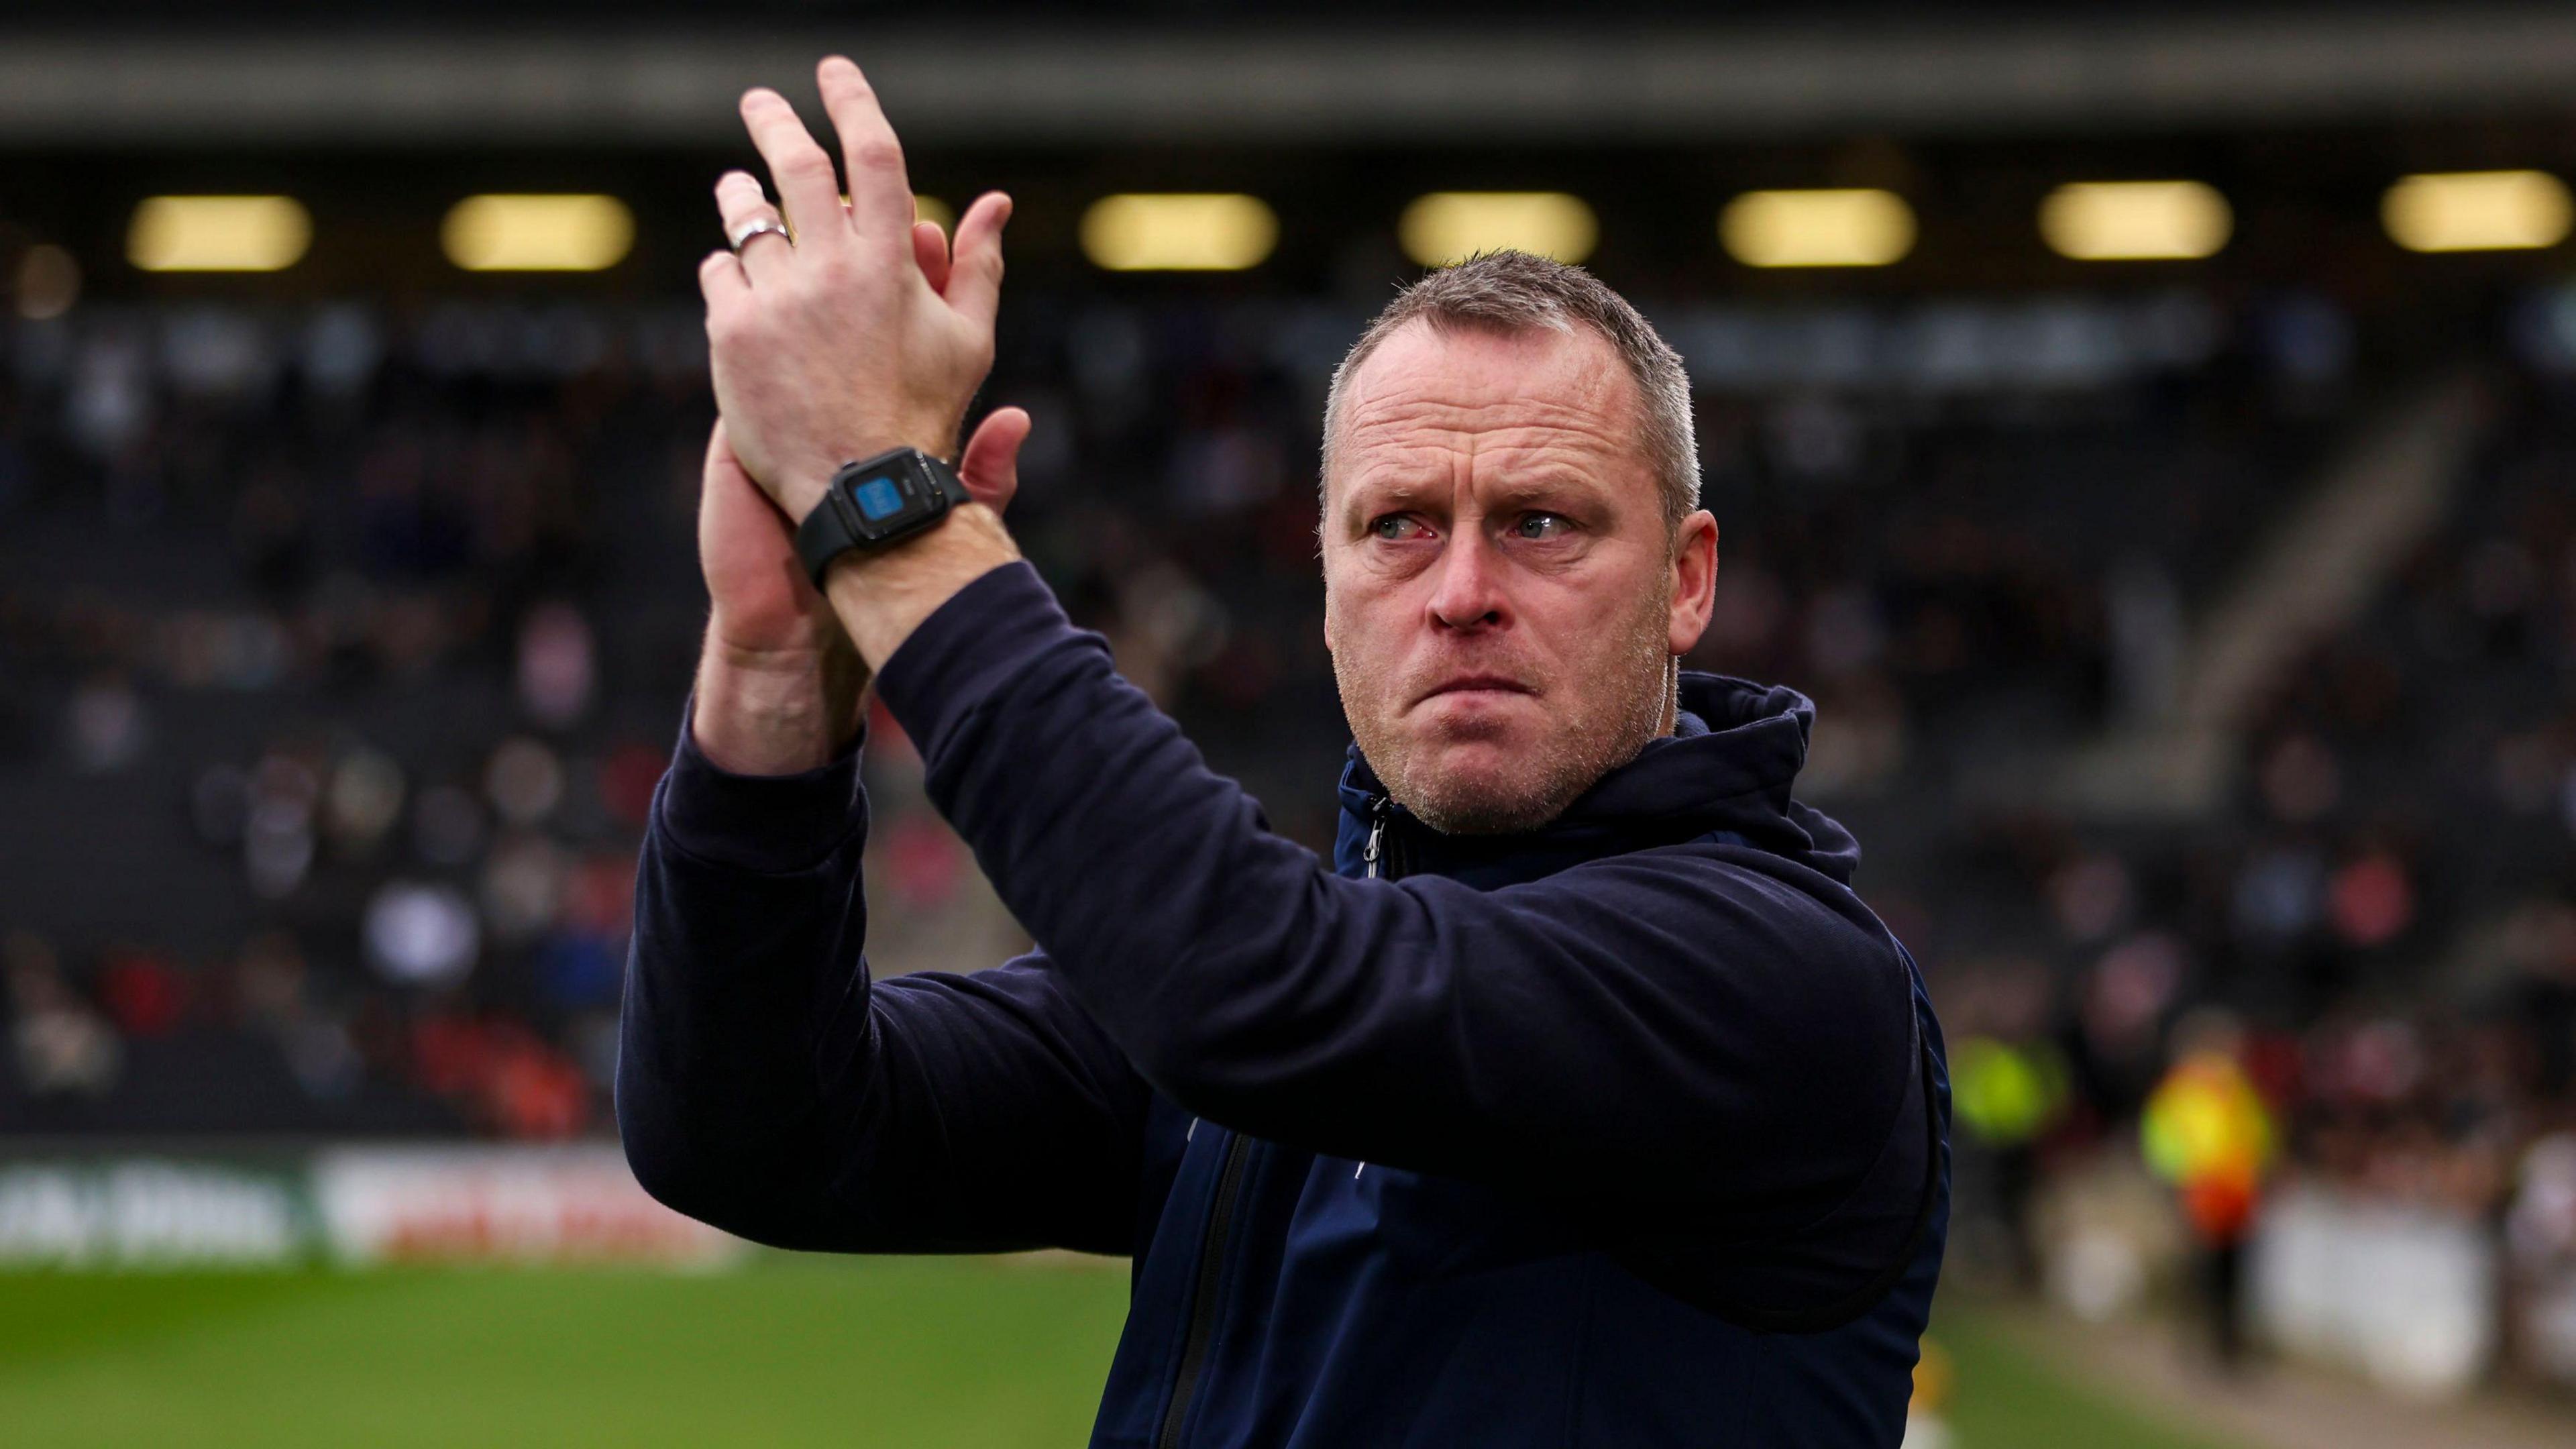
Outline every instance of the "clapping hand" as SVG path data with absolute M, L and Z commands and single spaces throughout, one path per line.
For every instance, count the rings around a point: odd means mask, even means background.
M 1030 427 L 1026 413 L 1006 407 L 986 419 L 960 461 L 960 476 L 973 500 L 943 526 L 865 561 L 868 581 L 829 610 L 797 569 L 789 539 L 841 464 L 903 445 L 947 456 L 966 408 L 990 367 L 1002 269 L 1000 235 L 1011 205 L 999 192 L 979 196 L 957 225 L 954 249 L 936 223 L 917 220 L 899 143 L 857 65 L 836 55 L 818 65 L 817 80 L 848 168 L 847 201 L 836 184 L 834 163 L 779 93 L 764 87 L 745 93 L 741 114 L 772 174 L 783 215 L 748 172 L 726 172 L 715 191 L 729 247 L 701 263 L 715 393 L 723 420 L 710 444 L 700 524 L 701 556 L 716 609 L 710 638 L 752 658 L 782 649 L 790 660 L 835 641 L 834 613 L 871 668 L 883 660 L 919 620 L 980 571 L 1019 556 L 997 518 L 1016 480 L 1016 450 Z M 772 508 L 753 510 L 755 488 Z
M 707 307 L 714 389 L 732 449 L 746 472 L 790 519 L 802 519 L 841 464 L 901 445 L 949 456 L 966 408 L 990 368 L 1003 267 L 999 237 L 1011 204 L 1000 192 L 980 196 L 958 222 L 953 253 L 936 224 L 917 222 L 901 146 L 857 65 L 837 55 L 820 62 L 816 77 L 847 166 L 848 196 L 844 205 L 832 160 L 780 93 L 762 86 L 744 94 L 740 112 L 776 184 L 775 207 L 749 172 L 728 171 L 715 186 L 726 237 L 739 246 L 708 255 L 698 272 Z

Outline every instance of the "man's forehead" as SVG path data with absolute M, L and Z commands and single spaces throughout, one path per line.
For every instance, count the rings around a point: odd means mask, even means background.
M 1389 333 L 1349 380 L 1346 415 L 1354 424 L 1390 412 L 1426 415 L 1492 415 L 1506 421 L 1518 403 L 1535 419 L 1552 414 L 1623 415 L 1632 399 L 1632 382 L 1609 341 L 1588 328 L 1504 330 L 1464 324 L 1436 326 L 1424 319 Z
M 1506 332 L 1472 327 L 1437 328 L 1418 322 L 1392 333 L 1349 379 L 1338 450 L 1345 473 L 1403 466 L 1408 456 L 1467 447 L 1481 455 L 1507 454 L 1624 457 L 1635 449 L 1635 385 L 1609 342 L 1587 329 Z

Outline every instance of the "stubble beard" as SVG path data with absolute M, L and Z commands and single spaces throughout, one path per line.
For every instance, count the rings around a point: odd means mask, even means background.
M 1417 744 L 1384 709 L 1396 693 L 1373 671 L 1345 665 L 1346 652 L 1336 651 L 1336 674 L 1347 719 L 1364 756 L 1395 801 L 1443 835 L 1491 835 L 1536 830 L 1562 813 L 1611 770 L 1631 761 L 1662 729 L 1673 700 L 1674 658 L 1668 649 L 1669 598 L 1645 598 L 1641 607 L 1618 625 L 1608 645 L 1618 666 L 1611 677 L 1571 686 L 1604 701 L 1601 715 L 1559 720 L 1504 780 L 1465 777 L 1417 756 Z M 1436 757 L 1436 744 L 1418 753 Z

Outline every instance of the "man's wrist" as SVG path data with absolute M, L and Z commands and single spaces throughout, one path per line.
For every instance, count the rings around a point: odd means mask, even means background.
M 677 749 L 657 801 L 656 823 L 682 851 L 702 861 L 769 874 L 811 869 L 865 830 L 866 801 L 858 786 L 857 738 L 808 768 L 759 775 L 737 771 L 709 752 L 696 726 L 699 698 L 693 695 Z
M 918 437 L 856 448 L 836 457 L 791 470 L 786 483 L 772 494 L 792 525 L 800 525 L 811 509 L 823 502 L 840 470 L 849 464 L 908 447 L 953 465 L 957 457 L 953 427 L 947 436 L 936 441 L 926 441 Z
M 1022 557 L 998 514 L 980 502 L 956 506 L 932 528 L 879 549 L 854 549 L 837 556 L 825 578 L 825 593 L 867 668 L 880 668 L 917 626 L 958 591 L 993 569 Z
M 869 672 L 847 641 L 837 637 L 816 650 L 747 650 L 726 642 L 711 625 L 699 665 L 689 726 L 700 752 L 718 768 L 739 775 L 787 775 L 814 768 L 841 753 L 858 730 Z

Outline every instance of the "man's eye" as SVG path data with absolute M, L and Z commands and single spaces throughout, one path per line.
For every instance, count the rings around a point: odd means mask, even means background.
M 1563 516 L 1545 512 L 1531 512 L 1522 515 L 1515 525 L 1516 536 L 1536 540 L 1562 536 L 1572 526 Z
M 1405 514 L 1390 514 L 1377 519 L 1370 525 L 1372 534 L 1381 539 L 1397 541 L 1423 536 L 1427 532 L 1418 521 Z

